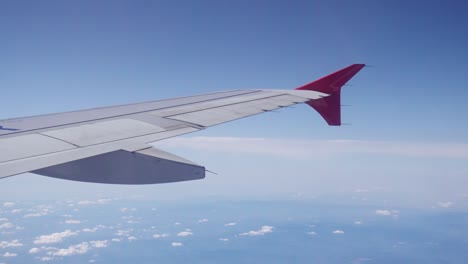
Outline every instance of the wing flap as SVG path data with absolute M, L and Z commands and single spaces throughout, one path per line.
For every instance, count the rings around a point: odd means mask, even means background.
M 37 170 L 31 172 L 50 177 L 71 180 L 87 182 L 115 184 L 149 184 L 164 183 L 203 179 L 205 176 L 205 168 L 201 166 L 177 156 L 154 148 L 149 148 L 132 152 L 121 150 L 115 151 L 83 159 L 73 161 Z

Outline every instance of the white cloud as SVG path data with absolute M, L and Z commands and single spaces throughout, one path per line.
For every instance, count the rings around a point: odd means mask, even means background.
M 83 254 L 87 253 L 90 249 L 90 247 L 88 243 L 86 242 L 84 242 L 82 243 L 70 246 L 67 248 L 59 249 L 56 251 L 51 253 L 50 255 L 55 256 L 62 256 L 60 257 L 69 256 Z
M 435 143 L 429 142 L 425 143 L 409 142 L 345 140 L 292 140 L 288 139 L 256 138 L 216 137 L 179 137 L 158 142 L 157 146 L 178 147 L 182 147 L 194 149 L 198 151 L 204 151 L 269 155 L 285 157 L 300 158 L 320 157 L 341 154 L 379 154 L 424 157 L 429 157 L 468 158 L 468 144 L 464 143 Z
M 98 198 L 97 203 L 103 204 L 108 203 L 112 201 L 112 199 L 104 198 L 100 199 L 99 200 Z
M 20 240 L 14 239 L 16 240 L 8 241 L 1 241 L 0 244 L 0 248 L 5 248 L 16 247 L 20 247 L 24 245 L 18 241 Z
M 93 228 L 85 228 L 81 230 L 84 232 L 95 232 L 99 229 L 95 227 Z
M 205 218 L 203 219 L 198 220 L 198 223 L 201 223 L 208 222 L 208 219 Z
M 43 257 L 39 259 L 44 262 L 46 261 L 49 261 L 55 259 L 52 257 Z
M 393 216 L 396 220 L 398 217 L 399 211 L 395 210 L 383 210 L 379 209 L 381 210 L 377 210 L 376 209 L 375 214 L 382 216 Z
M 438 206 L 443 208 L 447 208 L 452 207 L 454 203 L 450 201 L 445 201 L 447 202 L 440 201 L 442 202 L 438 202 Z
M 78 201 L 77 204 L 81 206 L 93 205 L 100 204 L 106 204 L 110 202 L 111 201 L 113 201 L 110 199 L 99 199 L 95 201 L 87 200 Z
M 183 246 L 183 243 L 179 242 L 172 242 L 171 245 L 173 247 L 179 247 Z
M 12 207 L 16 204 L 13 202 L 4 202 L 3 205 L 5 207 Z
M 15 257 L 18 255 L 15 253 L 6 252 L 1 256 L 6 257 Z
M 71 220 L 66 220 L 65 223 L 68 224 L 79 224 L 82 222 L 79 220 L 73 220 L 69 219 Z
M 225 226 L 234 226 L 238 223 L 234 222 L 229 222 L 231 223 L 226 223 Z
M 39 250 L 41 249 L 34 247 L 36 248 L 31 248 L 29 251 L 30 254 L 35 254 L 41 251 Z
M 46 213 L 48 212 L 36 212 L 38 213 L 32 213 L 26 214 L 22 217 L 24 218 L 37 217 L 43 216 L 48 214 Z
M 227 238 L 219 238 L 219 240 L 224 242 L 228 242 L 230 240 Z
M 97 248 L 104 248 L 108 246 L 109 245 L 109 241 L 107 240 L 99 240 L 97 241 L 90 241 L 91 246 Z
M 186 230 L 187 231 L 185 231 L 180 232 L 176 235 L 180 237 L 185 237 L 193 235 L 193 233 L 189 231 Z
M 134 236 L 129 236 L 127 239 L 130 241 L 134 241 L 138 239 Z
M 239 235 L 244 236 L 255 236 L 264 235 L 264 234 L 273 232 L 273 226 L 262 226 L 259 230 L 251 231 L 239 234 Z
M 121 208 L 120 211 L 123 212 L 128 212 L 133 211 L 133 212 L 137 210 L 136 208 Z
M 345 232 L 341 230 L 335 230 L 331 233 L 336 234 L 344 234 Z
M 122 241 L 118 238 L 114 238 L 110 240 L 113 242 L 118 242 Z
M 311 231 L 306 233 L 309 235 L 316 235 L 317 233 L 313 231 Z
M 55 233 L 53 233 L 49 235 L 43 235 L 35 238 L 37 239 L 32 243 L 37 244 L 50 244 L 62 242 L 64 238 L 77 235 L 79 233 L 68 230 L 64 230 L 66 231 Z
M 0 222 L 4 222 L 9 220 L 6 218 L 0 218 Z
M 117 233 L 116 231 L 115 235 L 120 236 L 129 236 L 130 234 L 133 230 L 134 229 L 130 229 L 126 230 L 117 230 Z
M 97 202 L 88 200 L 84 200 L 82 201 L 78 201 L 77 204 L 80 205 L 88 205 L 97 204 L 95 203 Z
M 154 234 L 153 237 L 158 239 L 159 238 L 164 238 L 169 236 L 169 234 L 165 233 L 161 234 Z
M 363 223 L 360 221 L 355 221 L 354 224 L 356 225 L 360 225 Z
M 67 248 L 51 248 L 53 247 L 45 248 L 44 247 L 41 249 L 48 250 L 47 255 L 51 256 L 64 257 L 76 255 L 86 254 L 86 253 L 95 248 L 103 248 L 108 247 L 110 243 L 109 242 L 108 240 L 94 240 L 96 241 L 84 242 L 70 246 Z M 36 253 L 40 251 L 41 250 L 36 248 L 30 250 L 30 253 Z
M 182 224 L 179 222 L 175 222 L 174 225 L 177 225 L 175 226 L 180 225 Z
M 15 225 L 13 225 L 13 224 L 9 222 L 4 222 L 6 223 L 0 224 L 0 229 L 6 229 L 15 227 Z
M 376 209 L 375 214 L 383 216 L 390 216 L 391 214 L 392 213 L 388 210 L 377 210 Z

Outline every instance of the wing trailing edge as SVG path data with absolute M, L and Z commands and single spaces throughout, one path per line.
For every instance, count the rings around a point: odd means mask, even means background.
M 364 64 L 354 64 L 324 77 L 295 89 L 296 90 L 305 90 L 321 92 L 330 95 L 320 99 L 308 101 L 306 103 L 317 111 L 325 120 L 330 126 L 339 126 L 342 124 L 341 119 L 341 88 L 356 74 L 366 65 Z

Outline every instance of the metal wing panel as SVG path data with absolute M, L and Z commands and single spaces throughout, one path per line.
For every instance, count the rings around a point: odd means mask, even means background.
M 167 117 L 172 119 L 195 124 L 205 127 L 211 126 L 238 119 L 260 113 L 277 108 L 291 105 L 300 102 L 308 101 L 310 99 L 289 95 L 281 95 L 254 101 L 241 103 L 218 107 L 204 110 L 194 111 L 193 112 Z M 264 110 L 261 106 L 263 104 L 269 107 Z
M 49 131 L 41 133 L 41 134 L 68 142 L 81 147 L 109 142 L 128 138 L 157 133 L 165 130 L 160 127 L 141 121 L 130 119 L 126 119 L 122 119 L 107 121 L 91 124 L 82 125 L 78 126 Z
M 200 129 L 190 127 L 162 132 L 129 139 L 79 148 L 77 148 L 36 156 L 32 156 L 25 158 L 4 162 L 0 162 L 0 178 L 6 177 L 36 170 L 47 167 L 102 154 L 122 149 L 122 150 L 133 151 L 148 147 L 147 143 L 153 142 L 172 137 L 197 131 Z
M 0 139 L 0 164 L 3 162 L 35 156 L 62 151 L 73 149 L 77 148 L 72 145 L 62 141 L 58 140 L 42 135 L 34 134 L 16 137 Z
M 0 120 L 0 137 L 7 137 L 19 135 L 19 134 L 34 133 L 73 126 L 81 125 L 92 122 L 98 122 L 105 121 L 110 119 L 123 118 L 130 115 L 135 115 L 152 111 L 180 106 L 193 104 L 206 101 L 210 101 L 239 96 L 256 92 L 255 90 L 236 90 L 202 95 L 163 100 L 141 103 L 107 107 L 61 113 L 8 119 L 4 120 Z
M 217 100 L 209 101 L 188 105 L 159 110 L 150 112 L 149 114 L 165 117 L 177 115 L 208 109 L 227 106 L 228 105 L 236 104 L 251 101 L 256 101 L 262 99 L 280 95 L 282 94 L 274 91 L 256 91 L 251 93 L 243 95 L 232 97 L 225 98 Z

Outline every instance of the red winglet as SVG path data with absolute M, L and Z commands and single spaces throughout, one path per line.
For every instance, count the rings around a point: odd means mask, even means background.
M 366 65 L 364 64 L 353 64 L 343 69 L 300 87 L 296 88 L 296 90 L 311 90 L 329 94 L 329 96 L 314 100 L 308 101 L 307 104 L 314 108 L 325 120 L 330 126 L 341 126 L 341 98 L 340 94 L 342 86 L 348 81 Z

